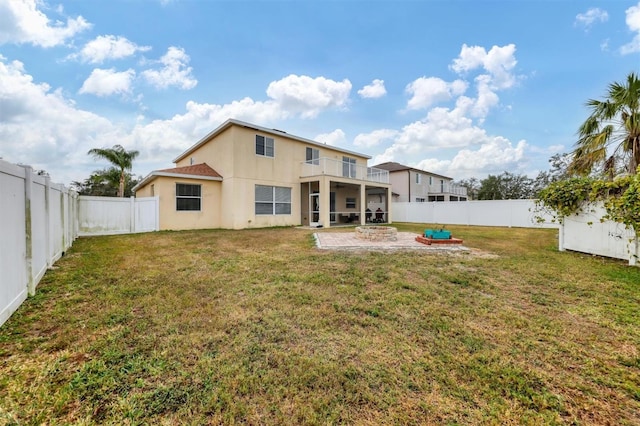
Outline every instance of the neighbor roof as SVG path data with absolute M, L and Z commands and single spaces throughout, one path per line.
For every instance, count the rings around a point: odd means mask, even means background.
M 411 170 L 417 172 L 426 173 L 434 176 L 441 177 L 447 179 L 451 179 L 453 178 L 442 175 L 423 170 L 404 165 L 396 162 L 385 162 L 387 163 L 382 163 L 378 165 L 372 167 L 386 170 L 390 172 L 395 172 L 400 171 Z
M 134 192 L 138 189 L 144 186 L 160 176 L 181 178 L 188 179 L 211 180 L 214 181 L 222 181 L 222 176 L 215 170 L 205 163 L 199 164 L 165 169 L 153 171 L 148 175 L 132 189 Z
M 309 144 L 318 146 L 327 147 L 326 144 L 290 134 L 284 131 L 276 129 L 271 129 L 234 119 L 229 119 L 204 137 L 173 160 L 174 164 L 178 162 L 228 128 L 235 125 L 255 130 L 262 133 L 283 137 Z M 367 155 L 353 151 L 347 150 L 333 146 L 330 146 L 331 149 L 348 154 L 355 155 L 368 159 L 372 158 Z
M 188 175 L 203 176 L 207 176 L 221 178 L 223 177 L 211 167 L 205 163 L 199 164 L 165 169 L 154 171 L 157 172 L 161 172 L 175 174 Z

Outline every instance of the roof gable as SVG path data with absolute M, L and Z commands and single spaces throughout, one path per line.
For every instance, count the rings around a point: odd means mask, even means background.
M 173 160 L 174 164 L 180 161 L 227 129 L 235 125 L 241 127 L 254 130 L 260 133 L 281 137 L 311 145 L 326 148 L 347 154 L 361 157 L 369 160 L 371 157 L 365 154 L 360 153 L 325 144 L 309 139 L 293 135 L 281 130 L 275 129 L 271 129 L 242 121 L 233 119 L 229 119 L 197 142 Z
M 419 169 L 408 166 L 395 162 L 385 162 L 387 163 L 382 163 L 378 165 L 372 167 L 386 170 L 390 172 L 407 171 L 412 171 L 420 173 L 424 173 L 438 177 L 452 180 L 453 178 L 442 175 L 424 170 Z
M 194 165 L 157 170 L 154 172 L 162 172 L 166 173 L 186 175 L 203 176 L 215 177 L 222 178 L 222 176 L 216 171 L 205 163 L 203 163 Z
M 155 179 L 162 176 L 167 177 L 172 177 L 184 179 L 195 179 L 217 181 L 222 181 L 222 176 L 215 170 L 205 163 L 200 164 L 157 170 L 153 171 L 150 173 L 136 185 L 132 189 L 134 192 L 150 183 Z

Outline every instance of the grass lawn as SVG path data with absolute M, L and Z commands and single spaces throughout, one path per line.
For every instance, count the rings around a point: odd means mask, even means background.
M 465 239 L 465 245 L 493 255 L 440 255 L 421 252 L 336 252 L 315 250 L 311 231 L 298 229 L 224 230 L 155 233 L 80 239 L 44 278 L 35 297 L 29 299 L 0 330 L 0 424 L 451 424 L 531 424 L 640 425 L 640 268 L 627 267 L 623 262 L 557 250 L 557 230 L 450 226 L 454 236 Z M 426 225 L 395 224 L 400 231 L 422 231 Z

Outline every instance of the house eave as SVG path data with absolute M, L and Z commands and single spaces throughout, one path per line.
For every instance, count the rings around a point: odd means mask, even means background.
M 132 191 L 135 192 L 140 188 L 147 185 L 149 183 L 159 177 L 171 177 L 181 179 L 203 180 L 212 181 L 220 181 L 224 180 L 220 177 L 188 174 L 175 173 L 167 172 L 160 172 L 154 171 L 148 175 L 140 182 L 132 188 Z
M 177 163 L 202 146 L 219 134 L 234 125 L 257 131 L 263 133 L 280 137 L 284 137 L 301 142 L 312 145 L 325 148 L 329 147 L 333 150 L 347 154 L 357 156 L 368 160 L 372 158 L 371 156 L 353 151 L 348 150 L 333 146 L 330 146 L 313 140 L 297 136 L 275 129 L 271 129 L 253 124 L 234 119 L 229 119 L 209 133 L 173 160 L 174 163 Z

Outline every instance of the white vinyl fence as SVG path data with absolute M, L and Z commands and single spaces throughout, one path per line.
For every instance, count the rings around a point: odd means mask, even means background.
M 570 250 L 614 258 L 628 260 L 629 265 L 639 265 L 638 258 L 640 254 L 640 245 L 633 229 L 626 229 L 625 224 L 609 221 L 600 222 L 600 218 L 606 214 L 605 208 L 599 205 L 590 207 L 587 212 L 565 218 L 559 232 L 559 250 Z
M 620 259 L 628 260 L 630 265 L 640 265 L 640 243 L 633 230 L 628 229 L 622 224 L 610 221 L 601 222 L 600 218 L 604 216 L 606 212 L 602 206 L 592 206 L 587 213 L 565 218 L 562 224 L 554 223 L 551 215 L 545 215 L 535 210 L 535 200 L 490 200 L 486 201 L 408 203 L 392 203 L 393 220 L 397 222 L 423 223 L 449 225 L 498 226 L 536 228 L 559 228 L 559 250 L 569 250 Z M 541 223 L 537 220 L 540 215 L 545 220 Z
M 80 196 L 78 200 L 78 210 L 79 236 L 109 235 L 159 231 L 159 197 L 133 198 L 98 197 L 88 196 Z
M 29 295 L 34 295 L 38 283 L 48 268 L 70 247 L 77 235 L 76 204 L 77 198 L 74 192 L 69 190 L 62 185 L 51 183 L 49 177 L 35 174 L 30 166 L 19 166 L 0 160 L 0 325 L 2 325 Z
M 487 200 L 485 201 L 442 202 L 408 203 L 409 202 L 392 203 L 392 217 L 394 222 L 426 223 L 448 225 L 497 226 L 514 227 L 537 228 L 543 227 L 550 228 L 558 228 L 558 224 L 552 222 L 552 217 L 545 215 L 543 223 L 539 223 L 535 209 L 535 200 Z

